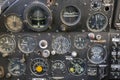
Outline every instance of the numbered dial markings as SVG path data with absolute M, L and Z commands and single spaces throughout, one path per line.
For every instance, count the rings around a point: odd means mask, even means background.
M 16 32 L 20 32 L 18 31 L 22 30 L 23 26 L 23 23 L 19 16 L 18 16 L 14 14 L 10 14 L 12 15 L 8 15 L 6 18 L 5 23 L 6 27 L 9 31 Z
M 85 64 L 83 60 L 78 58 L 79 59 L 75 59 L 70 62 L 69 67 L 68 69 L 71 74 L 77 76 L 82 75 L 85 71 Z
M 78 49 L 82 49 L 86 47 L 88 42 L 87 38 L 83 37 L 84 36 L 77 35 L 74 40 L 74 46 Z
M 16 42 L 14 38 L 8 35 L 4 35 L 0 37 L 0 52 L 4 53 L 4 54 L 13 52 L 15 50 L 16 46 Z
M 8 68 L 8 71 L 14 76 L 19 76 L 23 74 L 24 74 L 26 67 L 24 63 L 23 62 L 22 63 L 20 59 L 16 58 L 11 60 L 10 61 Z
M 59 54 L 63 54 L 67 53 L 70 49 L 71 45 L 71 42 L 66 38 L 62 36 L 59 36 L 61 37 L 57 37 L 54 41 L 53 39 L 52 46 L 53 50 L 57 53 Z
M 108 19 L 104 14 L 100 13 L 96 13 L 92 15 L 88 18 L 87 22 L 87 26 L 89 30 L 95 32 L 99 32 L 105 30 L 106 26 L 107 28 L 108 23 Z
M 19 38 L 18 45 L 19 49 L 24 53 L 32 53 L 36 47 L 36 39 L 35 41 L 34 37 L 30 36 L 23 36 L 20 40 Z
M 48 64 L 44 59 L 40 58 L 35 58 L 37 59 L 33 59 L 30 64 L 30 69 L 32 73 L 36 76 L 41 76 L 45 74 L 48 70 Z
M 95 45 L 89 49 L 88 52 L 87 56 L 90 62 L 91 62 L 95 64 L 99 64 L 105 61 L 107 54 L 106 49 L 101 45 Z

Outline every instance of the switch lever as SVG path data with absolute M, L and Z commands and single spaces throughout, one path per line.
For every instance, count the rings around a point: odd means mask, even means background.
M 3 78 L 5 74 L 4 71 L 4 69 L 1 65 L 0 68 L 0 78 Z

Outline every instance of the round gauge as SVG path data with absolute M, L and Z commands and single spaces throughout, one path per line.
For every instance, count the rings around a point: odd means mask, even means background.
M 79 23 L 79 22 L 81 18 L 81 11 L 79 10 L 80 9 L 74 6 L 68 6 L 64 8 L 61 12 L 61 19 L 64 24 L 68 26 L 73 26 Z
M 52 20 L 52 16 L 51 12 L 48 7 L 44 4 L 37 1 L 34 2 L 26 8 L 25 13 L 25 18 L 29 26 L 29 28 L 35 31 L 43 31 L 47 29 L 48 29 L 48 28 L 50 25 Z
M 40 58 L 36 58 L 32 60 L 30 64 L 30 69 L 32 73 L 36 76 L 41 76 L 45 74 L 48 70 L 48 64 L 44 59 Z
M 53 39 L 52 46 L 53 50 L 57 53 L 59 54 L 63 54 L 67 53 L 70 49 L 71 43 L 68 39 L 62 36 L 57 37 L 54 41 Z
M 36 47 L 36 41 L 34 37 L 30 36 L 23 36 L 20 40 L 19 38 L 18 45 L 19 49 L 24 53 L 32 53 Z
M 101 1 L 99 1 L 93 0 L 91 4 L 91 8 L 94 10 L 99 10 L 100 9 L 102 4 Z
M 14 76 L 20 76 L 20 75 L 24 74 L 26 67 L 24 63 L 23 62 L 22 63 L 20 59 L 16 58 L 11 60 L 10 61 L 10 62 L 8 66 L 8 71 Z
M 60 60 L 57 60 L 52 62 L 52 68 L 51 66 L 52 71 L 52 75 L 55 76 L 63 76 L 66 70 L 66 66 L 64 62 Z
M 65 66 L 64 62 L 60 60 L 57 60 L 53 62 L 52 65 L 52 70 L 55 71 L 59 71 L 57 70 L 64 71 L 65 71 Z
M 18 16 L 14 14 L 10 14 L 12 15 L 8 15 L 6 18 L 5 23 L 6 27 L 9 31 L 16 32 L 20 32 L 18 31 L 22 30 L 23 26 L 23 23 L 19 16 Z
M 8 35 L 4 35 L 0 37 L 0 52 L 6 54 L 10 53 L 14 51 L 16 47 L 16 42 L 14 38 L 12 36 Z
M 88 41 L 85 37 L 78 35 L 76 36 L 75 37 L 74 42 L 74 46 L 78 49 L 82 49 L 86 47 L 87 45 L 87 41 Z
M 69 68 L 68 69 L 71 74 L 77 76 L 82 75 L 85 71 L 85 66 L 86 68 L 84 61 L 81 59 L 77 58 L 77 59 L 72 60 L 69 65 Z
M 95 32 L 99 32 L 105 30 L 106 26 L 107 28 L 108 23 L 108 19 L 104 14 L 100 13 L 96 13 L 92 15 L 88 18 L 87 22 L 87 26 L 89 30 Z
M 88 56 L 89 61 L 95 64 L 99 64 L 105 61 L 107 54 L 106 50 L 105 49 L 102 45 L 95 45 L 91 47 L 88 51 L 87 58 Z

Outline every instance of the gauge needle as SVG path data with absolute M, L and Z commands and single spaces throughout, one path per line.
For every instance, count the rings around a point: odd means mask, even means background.
M 4 43 L 8 44 L 9 42 L 8 38 L 6 38 L 6 42 Z
M 95 16 L 96 22 L 96 28 L 98 26 L 97 22 L 98 20 L 97 16 Z
M 26 43 L 22 43 L 21 46 L 28 46 L 28 44 Z
M 77 65 L 75 63 L 71 62 L 73 65 Z
M 13 18 L 14 22 L 16 22 L 16 17 L 14 15 Z
M 15 67 L 11 69 L 11 71 L 16 70 L 17 70 L 19 69 L 19 65 L 15 66 Z
M 59 45 L 58 50 L 60 50 L 61 46 L 62 45 Z

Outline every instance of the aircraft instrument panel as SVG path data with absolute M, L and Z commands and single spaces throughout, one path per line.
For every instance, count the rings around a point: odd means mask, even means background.
M 120 0 L 0 0 L 0 80 L 120 80 Z

